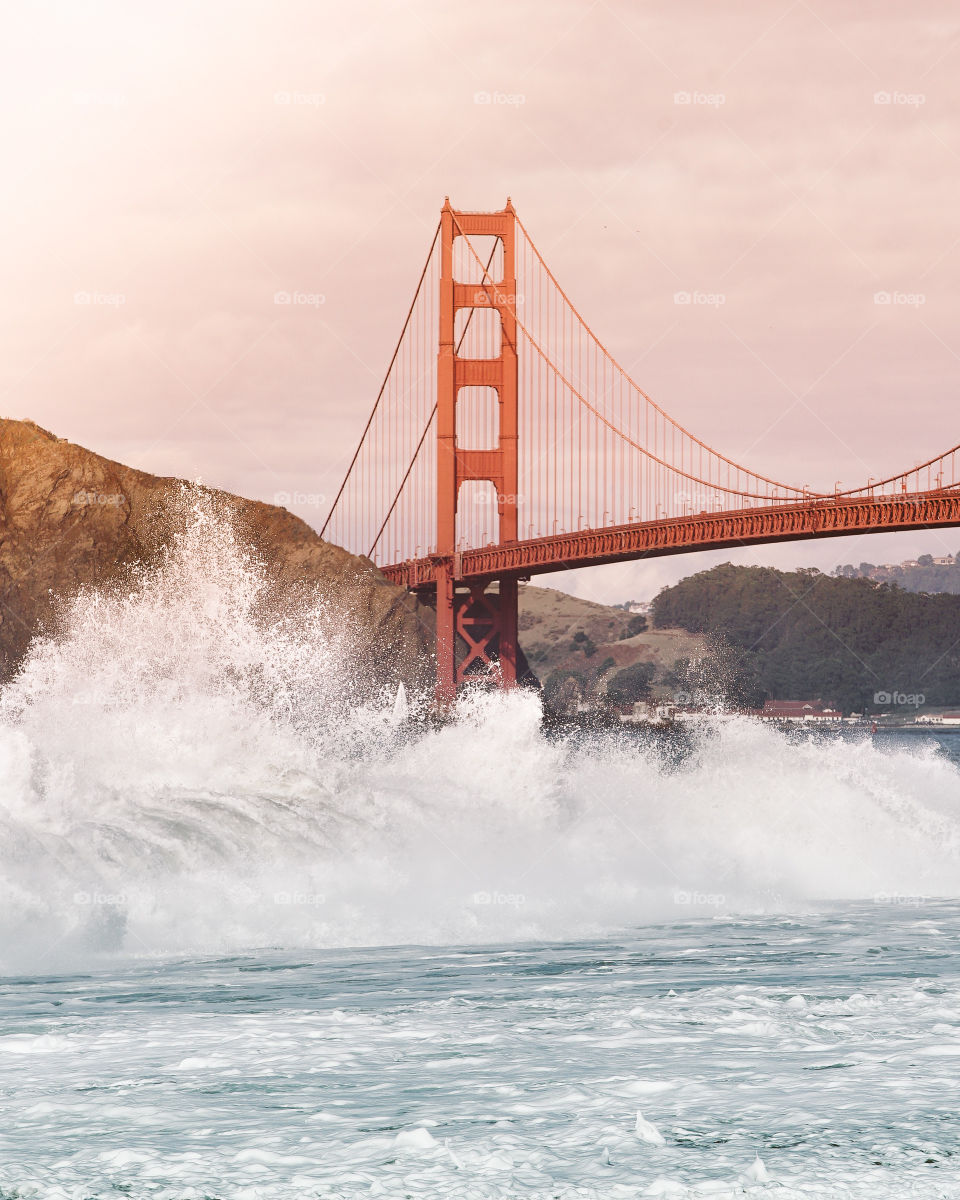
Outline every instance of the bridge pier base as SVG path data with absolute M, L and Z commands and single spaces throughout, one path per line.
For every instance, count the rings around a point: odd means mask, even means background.
M 436 624 L 435 647 L 437 678 L 436 683 L 436 700 L 438 705 L 445 708 L 455 702 L 457 686 L 456 621 L 456 597 L 454 580 L 449 565 L 445 565 L 437 571 L 436 588 Z
M 454 703 L 459 685 L 467 683 L 484 683 L 506 689 L 516 687 L 518 674 L 518 583 L 514 576 L 465 584 L 454 581 L 451 568 L 444 566 L 437 572 L 436 649 L 436 701 L 442 708 Z

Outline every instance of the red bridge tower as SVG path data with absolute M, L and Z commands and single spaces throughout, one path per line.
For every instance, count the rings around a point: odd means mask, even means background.
M 446 199 L 441 215 L 437 429 L 437 699 L 445 704 L 454 700 L 459 683 L 498 671 L 500 686 L 513 687 L 517 679 L 518 584 L 516 576 L 461 581 L 457 548 L 457 510 L 461 484 L 471 480 L 490 481 L 496 492 L 500 546 L 518 542 L 518 377 L 516 303 L 516 217 L 510 200 L 500 213 L 455 212 Z M 460 390 L 466 387 L 489 387 L 497 392 L 499 417 L 497 445 L 486 449 L 461 449 L 457 441 L 457 407 Z M 457 237 L 492 237 L 500 239 L 503 266 L 501 280 L 491 279 L 488 266 L 479 285 L 454 280 L 454 242 Z M 492 309 L 499 317 L 499 356 L 486 358 L 465 358 L 458 353 L 463 337 L 456 341 L 457 312 L 470 309 Z M 457 663 L 457 634 L 466 642 L 467 655 Z

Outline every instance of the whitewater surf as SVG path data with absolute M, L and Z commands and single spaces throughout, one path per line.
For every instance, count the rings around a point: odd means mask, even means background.
M 956 767 L 933 749 L 884 751 L 870 743 L 792 741 L 747 719 L 705 728 L 681 763 L 613 735 L 573 741 L 542 736 L 540 700 L 531 693 L 467 695 L 450 725 L 438 730 L 398 721 L 396 693 L 359 705 L 349 701 L 350 632 L 339 629 L 332 599 L 320 596 L 291 613 L 264 612 L 266 573 L 230 527 L 201 496 L 166 558 L 113 591 L 85 593 L 67 607 L 58 638 L 38 641 L 0 701 L 3 961 L 23 966 L 39 951 L 48 965 L 77 953 L 213 953 L 257 947 L 470 942 L 587 936 L 701 911 L 804 912 L 820 902 L 888 893 L 950 895 L 958 879 L 960 847 Z

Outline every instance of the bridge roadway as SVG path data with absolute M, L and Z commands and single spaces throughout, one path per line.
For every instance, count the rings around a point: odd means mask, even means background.
M 913 529 L 960 526 L 960 488 L 887 496 L 815 497 L 799 502 L 712 513 L 704 512 L 661 520 L 567 533 L 459 552 L 453 556 L 452 578 L 468 582 L 496 578 L 528 576 L 590 566 L 679 553 L 778 542 Z M 380 568 L 390 581 L 412 590 L 432 589 L 446 559 L 435 556 L 410 560 Z

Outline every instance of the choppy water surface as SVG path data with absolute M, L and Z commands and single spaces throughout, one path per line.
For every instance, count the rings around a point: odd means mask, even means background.
M 922 1197 L 960 1196 L 960 1116 L 956 1105 L 960 1034 L 960 907 L 933 903 L 920 909 L 872 904 L 799 920 L 782 917 L 687 922 L 635 931 L 628 936 L 532 947 L 336 950 L 133 964 L 91 974 L 7 980 L 0 995 L 3 1153 L 0 1168 L 5 1196 L 309 1197 L 597 1197 L 651 1195 Z
M 80 597 L 57 640 L 37 643 L 20 677 L 0 693 L 0 1199 L 402 1197 L 531 1198 L 762 1194 L 814 1197 L 960 1197 L 960 983 L 960 758 L 950 737 L 792 738 L 742 719 L 709 724 L 669 751 L 628 739 L 544 737 L 536 698 L 472 695 L 442 730 L 409 722 L 394 694 L 359 704 L 349 698 L 349 635 L 323 597 L 280 619 L 264 605 L 264 573 L 201 500 L 168 561 L 109 594 Z

